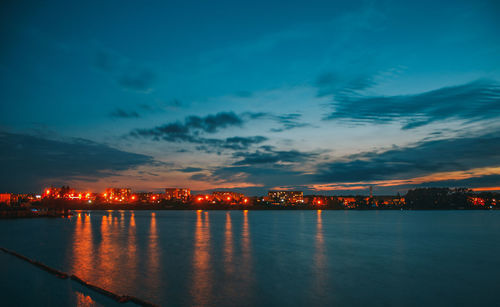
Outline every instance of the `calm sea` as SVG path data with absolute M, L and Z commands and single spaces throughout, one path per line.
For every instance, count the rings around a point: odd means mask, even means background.
M 11 249 L 119 294 L 133 295 L 164 306 L 463 306 L 498 306 L 500 299 L 500 211 L 208 211 L 82 211 L 69 218 L 0 220 L 0 246 Z M 67 280 L 61 280 L 10 255 L 0 253 L 2 305 L 109 305 L 113 302 L 105 299 Z

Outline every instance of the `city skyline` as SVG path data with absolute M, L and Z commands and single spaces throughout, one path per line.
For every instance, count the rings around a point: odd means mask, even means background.
M 314 1 L 302 6 L 286 2 L 185 2 L 181 4 L 155 2 L 145 5 L 131 1 L 87 2 L 79 6 L 61 1 L 5 1 L 0 6 L 0 31 L 3 43 L 0 49 L 0 158 L 0 192 L 16 193 L 42 191 L 45 187 L 67 185 L 83 190 L 103 191 L 110 186 L 127 186 L 139 191 L 159 191 L 169 186 L 187 187 L 198 192 L 228 189 L 248 195 L 260 195 L 269 190 L 299 190 L 309 194 L 366 194 L 371 185 L 375 194 L 394 194 L 420 187 L 464 187 L 480 190 L 500 190 L 500 5 L 494 1 L 459 1 L 400 3 L 393 1 Z

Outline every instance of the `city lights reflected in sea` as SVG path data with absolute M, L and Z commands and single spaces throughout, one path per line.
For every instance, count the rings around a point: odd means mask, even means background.
M 213 273 L 210 264 L 210 224 L 209 213 L 198 210 L 196 213 L 196 224 L 194 243 L 193 266 L 193 271 L 191 296 L 193 297 L 193 306 L 204 306 L 209 305 L 212 300 L 212 283 L 213 285 L 212 276 Z
M 463 304 L 472 305 L 479 299 L 492 306 L 497 300 L 493 294 L 499 285 L 498 258 L 487 256 L 500 253 L 500 212 L 494 211 L 397 211 L 330 211 L 326 210 L 288 211 L 184 211 L 80 211 L 68 219 L 36 219 L 6 220 L 0 224 L 0 231 L 10 234 L 0 238 L 1 246 L 14 250 L 115 293 L 133 295 L 157 304 L 179 306 L 231 306 L 282 305 L 293 306 L 316 305 L 380 305 L 389 297 L 394 304 L 407 306 Z M 423 287 L 424 292 L 416 299 L 408 289 Z M 84 293 L 77 295 L 78 301 L 87 302 L 93 293 Z M 472 290 L 464 294 L 461 290 L 465 281 Z M 434 289 L 441 289 L 439 296 L 431 295 Z M 459 266 L 461 279 L 455 277 Z M 38 269 L 28 268 L 37 274 L 41 274 Z M 363 296 L 359 295 L 359 289 L 365 289 Z

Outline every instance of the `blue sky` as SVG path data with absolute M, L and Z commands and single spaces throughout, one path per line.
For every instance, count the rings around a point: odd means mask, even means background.
M 421 1 L 414 3 L 391 1 L 185 1 L 179 3 L 164 1 L 86 1 L 81 3 L 61 1 L 2 1 L 0 13 L 0 100 L 1 167 L 7 170 L 0 177 L 0 191 L 37 191 L 48 185 L 67 183 L 82 189 L 101 190 L 108 186 L 129 186 L 136 190 L 158 190 L 171 186 L 187 186 L 199 191 L 226 187 L 256 195 L 272 188 L 298 189 L 317 194 L 366 193 L 370 184 L 378 194 L 402 192 L 417 186 L 462 186 L 494 189 L 500 186 L 500 55 L 500 5 L 495 1 Z

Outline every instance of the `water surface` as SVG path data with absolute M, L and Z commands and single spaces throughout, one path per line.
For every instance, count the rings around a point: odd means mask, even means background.
M 440 306 L 495 305 L 500 299 L 500 211 L 155 211 L 82 211 L 69 218 L 0 220 L 0 246 L 11 249 L 117 293 L 137 296 L 161 305 L 178 306 L 346 306 Z M 35 295 L 38 287 L 35 276 L 47 273 L 17 262 L 10 256 L 2 256 L 0 265 L 3 285 L 10 283 L 9 293 L 2 293 L 12 305 L 28 285 Z M 22 287 L 10 284 L 13 279 L 21 284 L 17 271 L 22 275 Z M 62 286 L 54 286 L 54 291 L 71 291 Z M 85 297 L 84 303 L 92 298 Z

